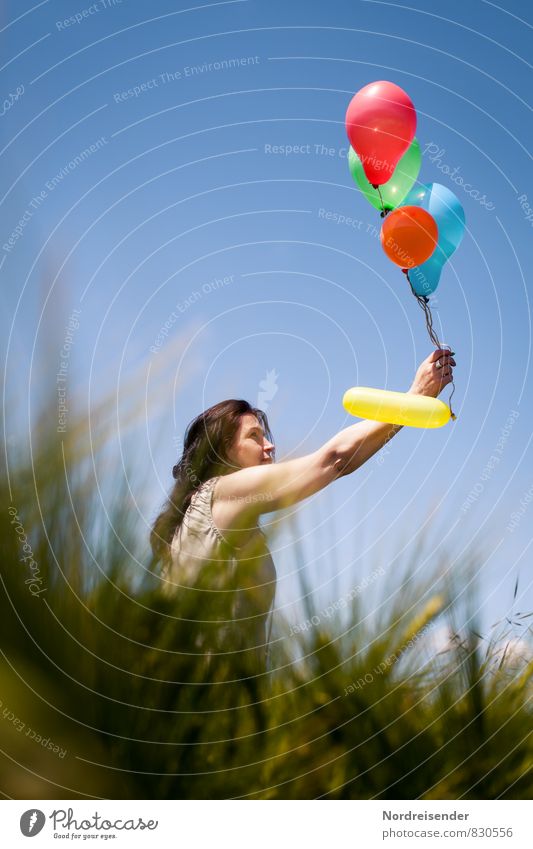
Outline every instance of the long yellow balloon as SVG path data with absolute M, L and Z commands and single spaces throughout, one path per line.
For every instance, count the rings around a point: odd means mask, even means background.
M 449 421 L 451 413 L 449 407 L 440 400 L 422 395 L 375 389 L 366 387 L 353 387 L 345 392 L 343 399 L 343 407 L 353 416 L 392 424 L 396 424 L 422 428 L 434 428 L 441 427 Z

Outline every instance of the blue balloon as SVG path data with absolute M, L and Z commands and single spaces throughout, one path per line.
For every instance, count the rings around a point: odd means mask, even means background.
M 401 206 L 413 205 L 421 207 L 431 214 L 437 223 L 439 236 L 437 246 L 428 260 L 421 265 L 409 270 L 409 278 L 413 289 L 417 295 L 428 297 L 438 286 L 443 266 L 458 247 L 463 237 L 465 228 L 465 215 L 463 207 L 453 192 L 443 185 L 436 183 L 430 183 L 413 187 L 402 202 Z

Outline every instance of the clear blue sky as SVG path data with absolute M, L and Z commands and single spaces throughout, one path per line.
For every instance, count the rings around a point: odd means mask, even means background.
M 35 351 L 47 349 L 58 368 L 71 310 L 79 310 L 65 385 L 69 399 L 85 409 L 108 390 L 116 391 L 120 428 L 133 404 L 144 409 L 140 425 L 116 436 L 118 468 L 121 445 L 135 467 L 132 510 L 139 510 L 139 530 L 144 533 L 165 493 L 185 426 L 201 409 L 225 397 L 242 397 L 267 405 L 280 459 L 312 450 L 351 422 L 340 404 L 344 390 L 354 384 L 407 390 L 418 364 L 431 350 L 422 315 L 401 273 L 383 254 L 378 238 L 379 216 L 352 184 L 347 168 L 344 114 L 353 92 L 375 79 L 390 79 L 407 90 L 418 112 L 417 135 L 424 153 L 420 181 L 441 182 L 456 192 L 466 211 L 467 231 L 462 245 L 444 270 L 434 303 L 439 336 L 457 352 L 455 422 L 438 431 L 404 430 L 381 456 L 300 508 L 298 517 L 303 553 L 321 601 L 334 598 L 381 562 L 394 572 L 393 554 L 404 545 L 413 551 L 428 514 L 434 512 L 439 529 L 428 562 L 439 556 L 438 539 L 457 552 L 480 539 L 493 554 L 480 573 L 484 623 L 509 610 L 516 575 L 520 572 L 520 609 L 531 609 L 531 552 L 533 507 L 530 269 L 532 257 L 533 191 L 531 180 L 531 11 L 524 2 L 385 2 L 346 0 L 330 3 L 244 0 L 206 4 L 127 0 L 9 2 L 0 11 L 4 112 L 1 118 L 1 235 L 2 335 L 8 387 L 21 404 L 6 411 L 8 445 L 26 440 L 19 416 L 42 402 L 43 359 Z M 279 578 L 278 607 L 295 600 L 294 553 L 287 529 L 273 545 Z M 155 388 L 155 372 L 164 363 L 163 391 Z M 472 195 L 452 181 L 453 172 L 471 185 Z M 512 513 L 522 511 L 512 533 L 508 528 Z M 519 414 L 501 436 L 512 411 Z M 132 389 L 126 378 L 141 374 Z

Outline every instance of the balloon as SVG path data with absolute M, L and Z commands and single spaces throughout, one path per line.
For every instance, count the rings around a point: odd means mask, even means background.
M 404 200 L 406 204 L 418 206 L 431 214 L 437 223 L 439 235 L 437 247 L 429 259 L 420 265 L 410 270 L 409 277 L 412 287 L 417 295 L 428 297 L 437 288 L 443 267 L 462 241 L 465 228 L 465 213 L 460 201 L 450 189 L 438 183 L 430 183 L 412 189 Z
M 421 166 L 421 154 L 419 142 L 415 137 L 411 144 L 399 161 L 390 180 L 383 184 L 380 189 L 381 193 L 381 200 L 378 190 L 372 187 L 367 179 L 360 159 L 353 149 L 349 148 L 348 160 L 351 176 L 358 185 L 366 199 L 376 208 L 381 211 L 384 206 L 385 211 L 390 211 L 399 206 L 417 179 Z
M 422 208 L 415 206 L 402 206 L 390 213 L 384 220 L 380 234 L 382 246 L 388 257 L 401 268 L 410 269 L 423 263 L 429 258 L 435 249 L 438 239 L 438 227 L 432 215 Z
M 404 425 L 422 428 L 434 428 L 441 427 L 449 421 L 451 414 L 450 408 L 440 400 L 422 395 L 375 389 L 366 387 L 354 387 L 346 391 L 343 397 L 343 405 L 347 412 L 354 416 L 392 424 Z
M 346 130 L 351 145 L 361 161 L 367 179 L 373 186 L 382 185 L 391 179 L 394 169 L 414 138 L 416 127 L 416 111 L 410 98 L 399 86 L 387 81 L 377 81 L 364 87 L 353 96 L 346 113 Z
M 443 264 L 443 260 L 437 256 L 437 249 L 432 256 L 420 266 L 416 266 L 409 270 L 409 281 L 413 290 L 416 295 L 427 298 L 437 289 L 441 274 Z

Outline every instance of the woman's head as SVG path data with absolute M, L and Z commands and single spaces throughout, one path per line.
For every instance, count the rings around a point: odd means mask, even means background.
M 239 426 L 234 435 L 229 454 L 230 459 L 236 468 L 245 468 L 261 464 L 273 462 L 275 449 L 266 419 L 263 413 L 258 416 L 258 411 L 254 411 L 240 416 Z
M 270 458 L 274 448 L 270 431 L 265 413 L 251 406 L 246 400 L 227 400 L 213 406 L 199 415 L 188 426 L 185 434 L 183 455 L 173 469 L 174 479 L 184 474 L 190 476 L 192 472 L 198 480 L 198 484 L 216 475 L 225 474 L 247 466 L 256 465 Z
M 169 546 L 176 529 L 180 525 L 195 490 L 203 483 L 213 477 L 229 473 L 241 468 L 272 462 L 274 458 L 274 446 L 267 418 L 264 412 L 251 406 L 247 401 L 234 399 L 221 402 L 204 411 L 189 424 L 185 433 L 182 456 L 172 470 L 176 482 L 165 508 L 155 521 L 151 536 L 152 548 L 157 559 L 167 559 L 169 555 Z

